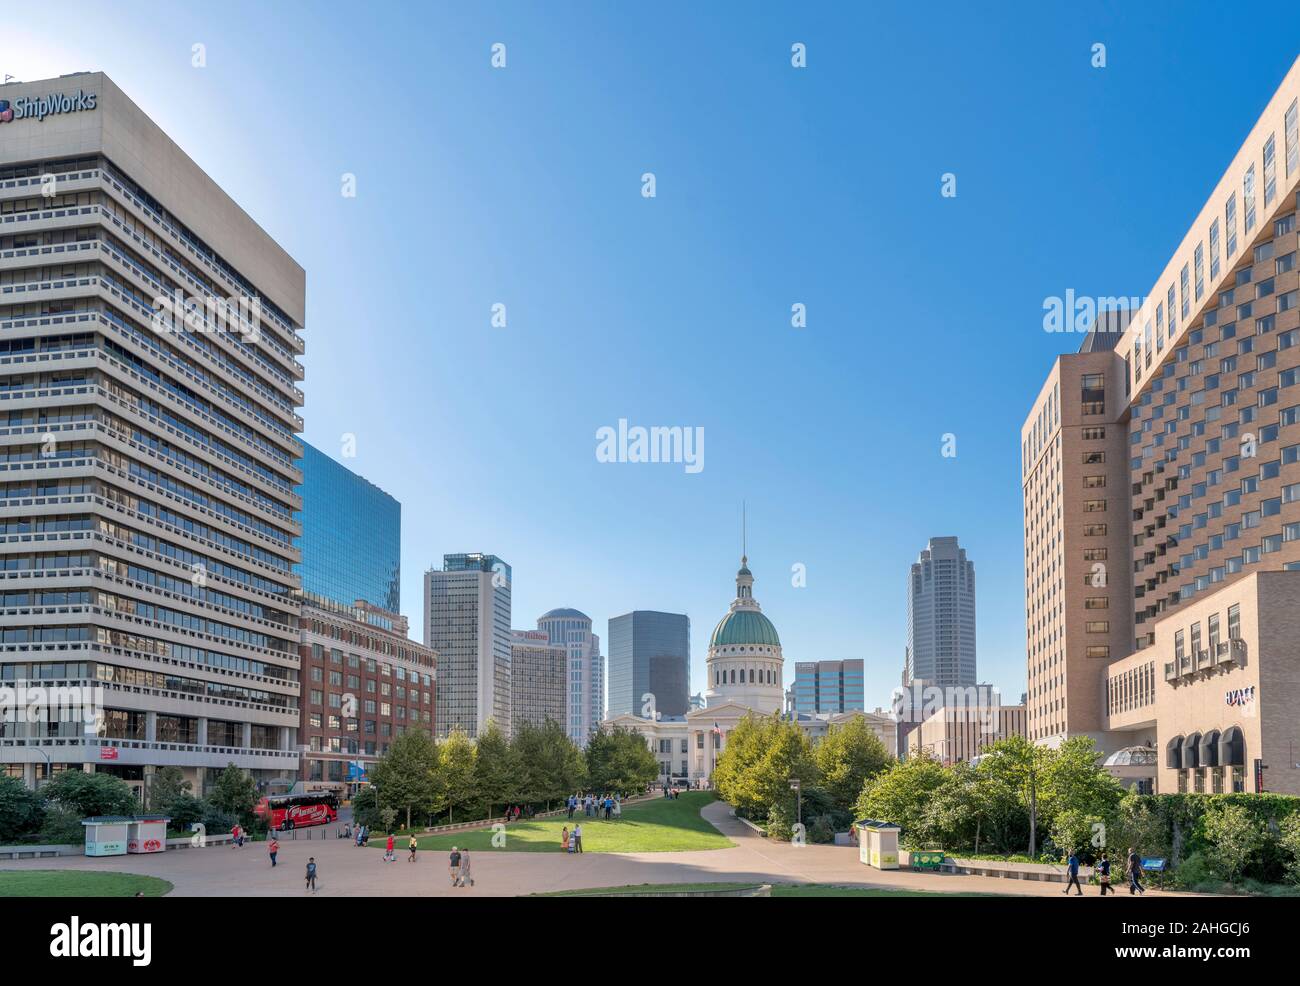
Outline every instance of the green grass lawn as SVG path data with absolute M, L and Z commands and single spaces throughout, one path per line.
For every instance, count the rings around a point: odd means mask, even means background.
M 493 846 L 493 829 L 479 829 L 418 837 L 420 850 L 449 851 L 454 846 L 474 851 L 561 852 L 561 830 L 567 826 L 572 831 L 575 822 L 583 825 L 583 851 L 602 853 L 681 851 L 727 848 L 735 845 L 700 816 L 700 810 L 716 798 L 711 792 L 685 792 L 676 800 L 656 799 L 625 807 L 621 818 L 608 821 L 576 815 L 572 823 L 564 817 L 510 823 L 505 829 L 505 845 Z M 387 838 L 377 833 L 368 844 L 383 849 Z M 396 838 L 395 850 L 405 853 L 408 836 Z
M 774 897 L 983 897 L 996 895 L 972 893 L 944 893 L 900 890 L 885 888 L 853 887 L 819 884 L 773 884 L 771 894 Z M 633 894 L 651 892 L 687 892 L 707 890 L 736 890 L 756 885 L 752 883 L 720 883 L 648 884 L 551 892 L 532 896 L 563 896 L 574 897 L 595 894 Z
M 0 897 L 132 897 L 139 893 L 149 897 L 166 895 L 174 888 L 170 882 L 154 877 L 112 872 L 68 870 L 0 870 Z

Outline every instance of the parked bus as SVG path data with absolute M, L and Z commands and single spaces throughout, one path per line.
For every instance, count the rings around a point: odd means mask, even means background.
M 276 830 L 329 824 L 337 821 L 339 802 L 337 794 L 327 791 L 303 794 L 273 795 L 262 798 L 255 809 L 255 813 L 264 819 L 270 828 Z

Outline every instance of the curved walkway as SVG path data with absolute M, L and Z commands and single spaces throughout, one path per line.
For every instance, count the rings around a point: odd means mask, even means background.
M 916 891 L 1062 897 L 1062 884 L 975 876 L 874 870 L 858 862 L 858 848 L 823 845 L 796 846 L 770 842 L 734 818 L 725 802 L 715 801 L 701 811 L 706 819 L 737 844 L 732 848 L 686 852 L 619 854 L 482 851 L 473 853 L 474 888 L 451 888 L 444 854 L 422 852 L 415 864 L 408 864 L 403 850 L 395 863 L 383 863 L 381 853 L 356 847 L 348 840 L 282 841 L 278 867 L 271 869 L 263 843 L 182 850 L 158 855 L 102 858 L 71 857 L 0 862 L 0 869 L 74 869 L 120 871 L 156 876 L 173 882 L 177 896 L 292 896 L 305 894 L 303 872 L 308 856 L 315 856 L 319 869 L 318 896 L 497 896 L 650 883 L 760 882 L 796 883 L 811 882 Z M 1097 896 L 1096 888 L 1085 888 L 1085 895 Z M 1117 897 L 1129 897 L 1121 886 Z

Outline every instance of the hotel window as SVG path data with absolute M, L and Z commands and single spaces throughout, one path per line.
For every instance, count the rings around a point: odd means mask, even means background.
M 1088 500 L 1084 501 L 1083 506 L 1084 512 L 1106 512 L 1106 500 L 1102 499 L 1100 500 Z
M 1083 477 L 1083 484 L 1085 489 L 1105 488 L 1105 475 L 1093 475 Z
M 1108 609 L 1108 597 L 1087 597 L 1085 601 L 1085 609 L 1092 610 L 1104 610 Z
M 1083 536 L 1105 536 L 1107 533 L 1107 524 L 1090 524 L 1083 527 Z
M 1085 652 L 1088 659 L 1109 659 L 1109 645 L 1093 645 L 1087 647 Z
M 1224 772 L 1222 767 L 1216 767 L 1211 769 L 1212 794 L 1220 794 L 1224 793 Z
M 1103 561 L 1107 560 L 1107 548 L 1089 548 L 1083 550 L 1083 557 L 1085 561 Z
M 1185 655 L 1185 634 L 1183 630 L 1178 630 L 1175 634 L 1175 655 L 1176 661 L 1180 663 Z
M 1218 614 L 1213 614 L 1208 617 L 1207 627 L 1209 648 L 1212 654 L 1216 651 L 1220 638 L 1220 620 Z
M 1255 184 L 1256 180 L 1255 167 L 1253 163 L 1247 170 L 1243 178 L 1243 196 L 1244 232 L 1248 234 L 1254 229 L 1256 218 L 1256 204 L 1255 200 L 1256 194 Z
M 1210 276 L 1212 281 L 1217 281 L 1220 271 L 1220 228 L 1219 221 L 1216 217 L 1211 224 L 1209 233 L 1210 253 Z
M 1188 318 L 1190 310 L 1189 286 L 1190 282 L 1189 265 L 1185 264 L 1181 267 L 1180 278 L 1181 317 L 1185 320 Z
M 1106 431 L 1104 427 L 1084 427 L 1082 430 L 1082 438 L 1085 440 L 1104 440 L 1106 436 Z
M 1264 146 L 1263 156 L 1264 202 L 1266 208 L 1272 203 L 1276 195 L 1276 170 L 1275 147 L 1275 136 L 1271 134 Z
M 1108 621 L 1090 621 L 1085 623 L 1086 632 L 1093 633 L 1106 633 L 1110 630 Z
M 1293 100 L 1286 112 L 1284 119 L 1284 133 L 1286 157 L 1286 178 L 1290 178 L 1296 170 L 1300 160 L 1300 123 L 1297 119 L 1297 100 Z
M 1203 244 L 1198 242 L 1195 248 L 1194 253 L 1195 289 L 1195 297 L 1199 302 L 1204 292 L 1204 249 Z
M 1236 208 L 1235 192 L 1228 196 L 1225 206 L 1225 228 L 1227 237 L 1226 248 L 1226 254 L 1229 259 L 1233 257 L 1236 251 L 1237 241 Z

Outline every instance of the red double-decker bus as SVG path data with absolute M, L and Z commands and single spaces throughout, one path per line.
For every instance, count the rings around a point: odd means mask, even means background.
M 270 828 L 277 830 L 328 824 L 337 821 L 339 804 L 338 796 L 331 791 L 306 794 L 274 795 L 262 798 L 254 810 L 256 814 L 264 818 Z

